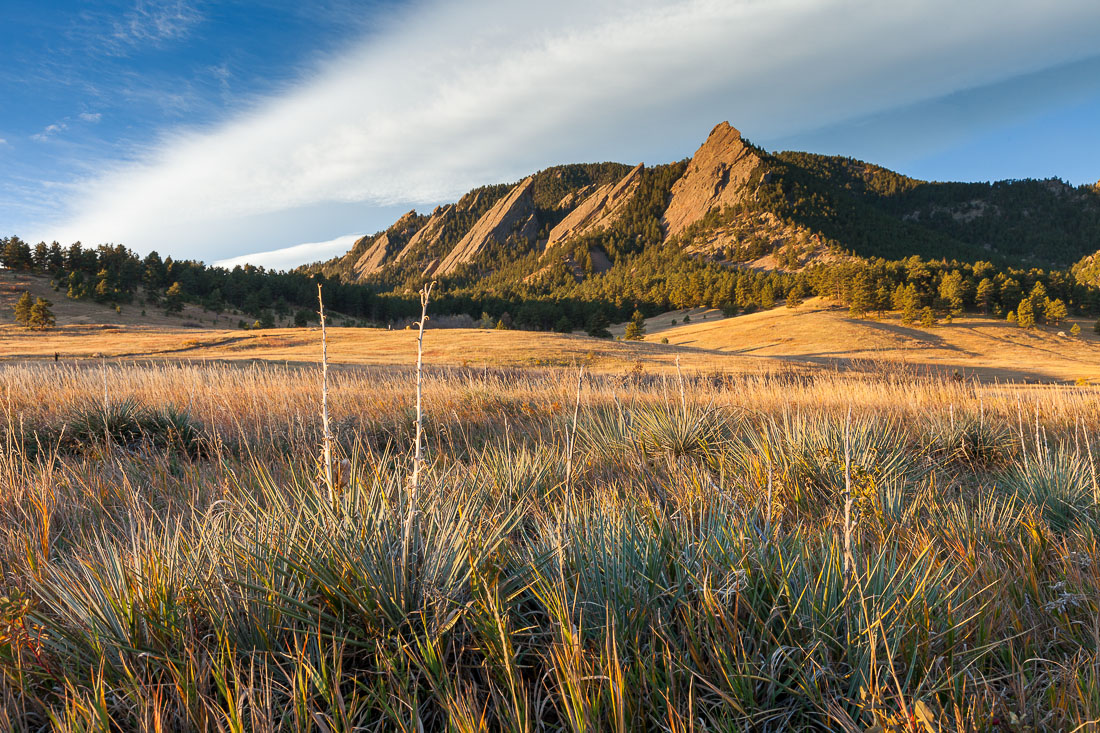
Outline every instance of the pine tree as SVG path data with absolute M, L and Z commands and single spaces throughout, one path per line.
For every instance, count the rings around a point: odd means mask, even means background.
M 1044 316 L 1047 323 L 1057 326 L 1061 324 L 1067 316 L 1067 309 L 1064 302 L 1060 299 L 1050 300 L 1048 297 L 1044 302 Z
M 914 285 L 911 283 L 906 286 L 902 301 L 902 323 L 908 325 L 915 323 L 921 315 L 919 295 Z
M 15 304 L 14 309 L 14 315 L 17 323 L 24 326 L 29 326 L 33 302 L 29 292 L 25 291 Z
M 769 283 L 761 288 L 759 299 L 759 304 L 762 309 L 769 309 L 775 306 L 775 295 L 773 286 Z
M 1023 295 L 1023 291 L 1019 282 L 1013 278 L 1008 278 L 1001 284 L 1001 302 L 1003 307 L 1009 308 L 1012 302 L 1018 302 Z
M 42 241 L 35 245 L 32 256 L 33 268 L 36 272 L 45 273 L 49 271 L 49 249 L 45 242 Z
M 880 317 L 884 316 L 891 306 L 891 292 L 887 284 L 882 284 L 875 290 L 874 299 L 874 309 Z
M 33 255 L 29 245 L 16 236 L 12 236 L 9 240 L 0 240 L 1 247 L 0 252 L 0 262 L 4 267 L 14 270 L 30 270 L 33 265 Z
M 1070 327 L 1070 334 L 1075 338 L 1079 337 L 1081 332 L 1081 328 L 1079 324 L 1075 323 Z
M 630 321 L 627 326 L 624 336 L 626 340 L 638 341 L 642 340 L 646 331 L 644 314 L 639 310 L 635 310 Z
M 168 289 L 165 296 L 165 311 L 169 314 L 182 312 L 184 306 L 182 289 L 178 281 L 172 284 Z
M 78 270 L 70 272 L 68 279 L 68 285 L 66 293 L 68 298 L 77 299 L 84 298 L 87 294 L 87 287 L 85 284 L 83 273 Z
M 52 303 L 42 298 L 37 298 L 30 311 L 28 327 L 37 330 L 45 330 L 55 326 L 55 317 L 51 309 Z
M 596 312 L 590 319 L 586 327 L 586 333 L 590 336 L 598 338 L 610 338 L 611 334 L 608 329 L 609 321 L 606 315 L 601 312 Z
M 1022 328 L 1029 329 L 1035 327 L 1035 318 L 1033 305 L 1030 297 L 1021 299 L 1016 311 L 1017 317 L 1017 325 Z
M 936 325 L 937 320 L 935 313 L 932 309 L 933 308 L 925 306 L 920 313 L 920 325 L 923 327 L 930 327 Z
M 957 269 L 944 276 L 940 283 L 939 290 L 939 295 L 946 304 L 950 314 L 954 316 L 960 315 L 963 311 L 967 289 L 967 284 L 961 273 Z
M 986 277 L 979 282 L 976 292 L 976 299 L 978 307 L 988 316 L 992 311 L 996 289 L 993 281 Z
M 871 274 L 866 270 L 860 270 L 855 276 L 850 286 L 848 295 L 849 303 L 849 318 L 863 318 L 874 308 L 875 302 Z
M 803 293 L 801 284 L 794 284 L 789 290 L 785 299 L 785 305 L 789 308 L 795 308 L 803 303 Z
M 891 303 L 893 310 L 901 311 L 905 308 L 907 290 L 905 285 L 899 283 L 895 288 L 891 295 Z

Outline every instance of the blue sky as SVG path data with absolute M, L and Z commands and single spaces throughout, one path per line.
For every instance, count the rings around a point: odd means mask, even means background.
M 593 160 L 658 163 L 689 156 L 717 121 L 728 120 L 764 147 L 853 155 L 929 180 L 973 180 L 1058 176 L 1077 184 L 1100 180 L 1100 4 L 1078 0 L 1041 4 L 1019 0 L 893 3 L 862 0 L 563 0 L 552 4 L 478 0 L 458 2 L 221 2 L 145 0 L 58 2 L 3 0 L 0 11 L 0 234 L 91 243 L 120 242 L 134 249 L 216 262 L 243 258 L 271 266 L 287 266 L 337 254 L 357 235 L 381 229 L 409 208 L 427 209 L 482 183 L 514 180 L 549 164 Z

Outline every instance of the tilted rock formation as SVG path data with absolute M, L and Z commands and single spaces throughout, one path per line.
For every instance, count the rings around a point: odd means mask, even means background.
M 714 128 L 706 141 L 696 152 L 683 175 L 672 187 L 670 201 L 662 220 L 667 236 L 673 237 L 715 208 L 722 208 L 740 203 L 745 192 L 745 185 L 753 172 L 762 162 L 756 152 L 744 143 L 738 130 L 723 122 Z
M 358 278 L 362 278 L 379 271 L 386 262 L 394 246 L 394 240 L 408 236 L 415 227 L 417 215 L 416 211 L 412 210 L 404 215 L 388 229 L 374 240 L 360 256 L 353 265 L 353 270 Z M 366 237 L 355 243 L 363 242 Z
M 594 184 L 590 184 L 579 189 L 568 193 L 559 201 L 555 208 L 559 210 L 567 210 L 571 209 L 586 197 L 592 194 L 598 187 Z
M 430 248 L 442 237 L 444 229 L 456 205 L 450 204 L 435 208 L 427 223 L 409 239 L 405 247 L 400 250 L 394 258 L 394 262 L 400 262 L 411 253 L 422 247 Z
M 503 243 L 513 232 L 521 238 L 532 242 L 538 234 L 538 222 L 535 216 L 535 208 L 532 192 L 533 178 L 529 177 L 512 189 L 507 196 L 497 202 L 476 223 L 440 263 L 434 272 L 445 275 L 452 272 L 461 264 L 471 262 L 494 242 Z
M 601 186 L 585 199 L 558 224 L 549 234 L 548 247 L 564 240 L 594 231 L 611 223 L 620 215 L 635 193 L 642 178 L 643 165 L 639 164 L 617 183 Z

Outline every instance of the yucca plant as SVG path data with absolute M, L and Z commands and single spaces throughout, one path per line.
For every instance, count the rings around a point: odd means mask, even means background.
M 86 402 L 73 408 L 63 421 L 63 445 L 81 452 L 102 449 L 109 445 L 127 446 L 142 440 L 143 426 L 148 414 L 145 408 L 132 397 L 105 403 Z
M 1100 525 L 1096 478 L 1087 460 L 1071 451 L 1067 445 L 1045 448 L 1029 455 L 1027 460 L 1015 461 L 1002 473 L 997 483 L 998 488 L 1027 501 L 1040 509 L 1044 518 L 1055 530 L 1064 531 L 1079 523 L 1098 529 Z
M 1016 446 L 1014 436 L 1007 426 L 979 416 L 967 413 L 947 415 L 936 414 L 921 431 L 924 438 L 924 449 L 929 457 L 942 464 L 957 464 L 977 470 L 987 470 L 992 467 L 1004 464 L 1011 456 Z
M 638 444 L 647 452 L 661 453 L 677 457 L 709 454 L 724 443 L 737 428 L 737 418 L 732 414 L 724 412 L 713 406 L 689 402 L 674 404 L 667 402 L 636 410 L 633 416 Z
M 845 484 L 845 421 L 822 415 L 801 416 L 763 422 L 756 430 L 747 430 L 737 461 L 747 478 L 761 491 L 771 479 L 784 502 L 789 502 L 806 513 L 832 506 Z M 881 510 L 884 491 L 893 492 L 918 480 L 925 473 L 909 444 L 908 436 L 896 422 L 857 417 L 850 426 L 850 469 L 856 508 L 870 513 Z
M 203 427 L 189 412 L 169 403 L 145 412 L 141 424 L 142 436 L 158 448 L 178 451 L 196 457 L 205 451 L 206 445 L 203 435 Z
M 633 410 L 617 404 L 603 405 L 582 411 L 578 425 L 578 430 L 583 440 L 583 444 L 589 451 L 605 460 L 622 460 L 624 456 L 633 453 L 636 439 L 636 425 Z

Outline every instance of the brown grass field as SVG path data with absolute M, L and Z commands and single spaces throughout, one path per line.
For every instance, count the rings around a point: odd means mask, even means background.
M 1097 378 L 1093 331 L 1077 340 L 973 317 L 927 330 L 903 327 L 894 319 L 855 321 L 820 301 L 729 319 L 699 311 L 651 318 L 645 343 L 516 331 L 430 330 L 425 333 L 423 463 L 415 483 L 415 333 L 337 327 L 329 331 L 332 482 L 325 471 L 319 329 L 236 330 L 186 327 L 171 320 L 110 323 L 114 311 L 85 303 L 44 334 L 0 325 L 0 731 L 566 731 L 821 730 L 929 733 L 936 731 L 1094 731 L 1100 724 L 1100 496 L 1097 388 L 1074 382 Z
M 1071 321 L 1058 328 L 1041 327 L 1028 331 L 994 318 L 966 317 L 930 329 L 902 325 L 896 315 L 874 320 L 848 319 L 846 311 L 816 300 L 794 309 L 781 308 L 727 319 L 714 310 L 679 311 L 648 320 L 646 342 L 623 342 L 541 332 L 464 329 L 431 329 L 425 352 L 425 363 L 452 366 L 567 366 L 580 363 L 600 372 L 673 371 L 678 358 L 683 369 L 695 373 L 740 374 L 785 371 L 852 371 L 876 373 L 900 370 L 978 377 L 987 381 L 1072 383 L 1100 381 L 1100 340 L 1088 322 L 1081 321 L 1082 333 L 1077 339 L 1067 335 Z M 227 361 L 266 361 L 300 364 L 315 362 L 319 355 L 319 328 L 283 328 L 255 330 L 180 327 L 179 322 L 67 324 L 60 318 L 60 328 L 35 334 L 10 324 L 0 325 L 0 358 L 11 360 L 72 359 Z M 329 358 L 334 365 L 395 365 L 411 363 L 415 357 L 415 332 L 365 328 L 331 328 Z M 114 315 L 112 310 L 89 314 L 86 307 L 82 320 Z M 691 314 L 692 323 L 683 324 L 684 314 Z
M 796 309 L 780 308 L 727 319 L 717 311 L 697 309 L 666 314 L 647 321 L 647 342 L 657 342 L 667 338 L 669 344 L 725 354 L 780 359 L 794 363 L 844 369 L 877 362 L 949 373 L 956 372 L 1005 381 L 1053 381 L 1100 380 L 1100 337 L 1094 333 L 1091 320 L 1071 319 L 1059 327 L 1042 327 L 1027 331 L 1003 320 L 970 315 L 930 328 L 903 325 L 896 313 L 877 319 L 850 319 L 846 310 L 815 297 Z M 1080 324 L 1081 334 L 1077 339 L 1067 335 L 1073 322 Z M 692 322 L 684 325 L 683 314 L 691 314 Z M 670 326 L 671 318 L 680 322 Z

